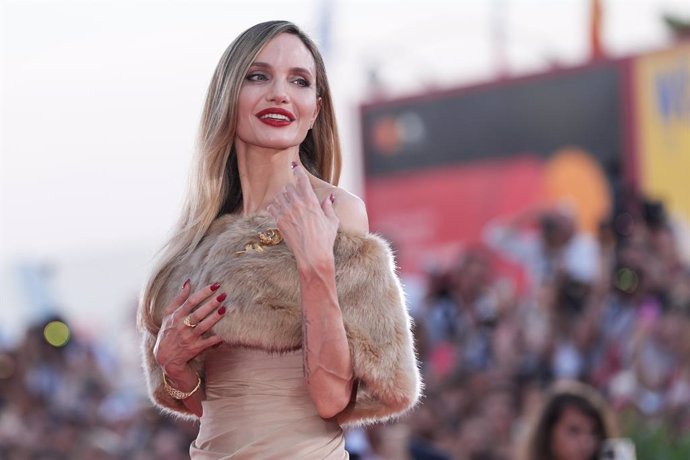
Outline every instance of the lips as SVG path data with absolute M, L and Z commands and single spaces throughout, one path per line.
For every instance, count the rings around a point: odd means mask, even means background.
M 276 127 L 287 126 L 296 119 L 295 115 L 288 111 L 283 109 L 277 108 L 269 108 L 261 111 L 256 114 L 257 118 L 264 123 Z

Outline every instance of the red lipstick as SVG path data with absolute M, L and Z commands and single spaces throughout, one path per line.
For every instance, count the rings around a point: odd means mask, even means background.
M 264 123 L 276 127 L 280 127 L 287 126 L 296 119 L 295 115 L 288 111 L 280 108 L 269 108 L 261 111 L 256 114 L 257 118 Z

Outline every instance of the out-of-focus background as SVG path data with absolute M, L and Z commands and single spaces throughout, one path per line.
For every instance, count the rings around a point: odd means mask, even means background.
M 394 243 L 412 314 L 427 387 L 423 404 L 397 423 L 348 433 L 348 446 L 354 458 L 514 459 L 549 384 L 563 378 L 583 380 L 608 400 L 624 436 L 634 440 L 638 459 L 690 459 L 690 5 L 687 0 L 243 1 L 5 1 L 0 2 L 0 148 L 0 459 L 183 459 L 197 427 L 158 415 L 146 398 L 134 321 L 138 292 L 179 211 L 205 91 L 218 58 L 236 35 L 253 24 L 278 17 L 296 22 L 315 38 L 325 54 L 346 155 L 342 185 L 366 199 L 372 228 Z

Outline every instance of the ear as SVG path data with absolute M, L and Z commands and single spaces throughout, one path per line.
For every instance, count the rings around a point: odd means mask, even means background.
M 322 104 L 322 99 L 321 97 L 317 97 L 317 103 L 314 112 L 311 122 L 310 126 L 312 126 L 313 128 L 314 123 L 318 116 L 320 112 Z

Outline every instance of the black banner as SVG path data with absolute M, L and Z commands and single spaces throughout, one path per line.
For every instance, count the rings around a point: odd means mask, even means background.
M 621 92 L 622 71 L 614 62 L 597 65 L 440 93 L 432 93 L 417 97 L 362 106 L 362 128 L 366 170 L 367 177 L 383 176 L 393 173 L 528 153 L 544 157 L 565 146 L 578 146 L 597 157 L 606 170 L 616 166 L 620 160 L 622 145 Z

